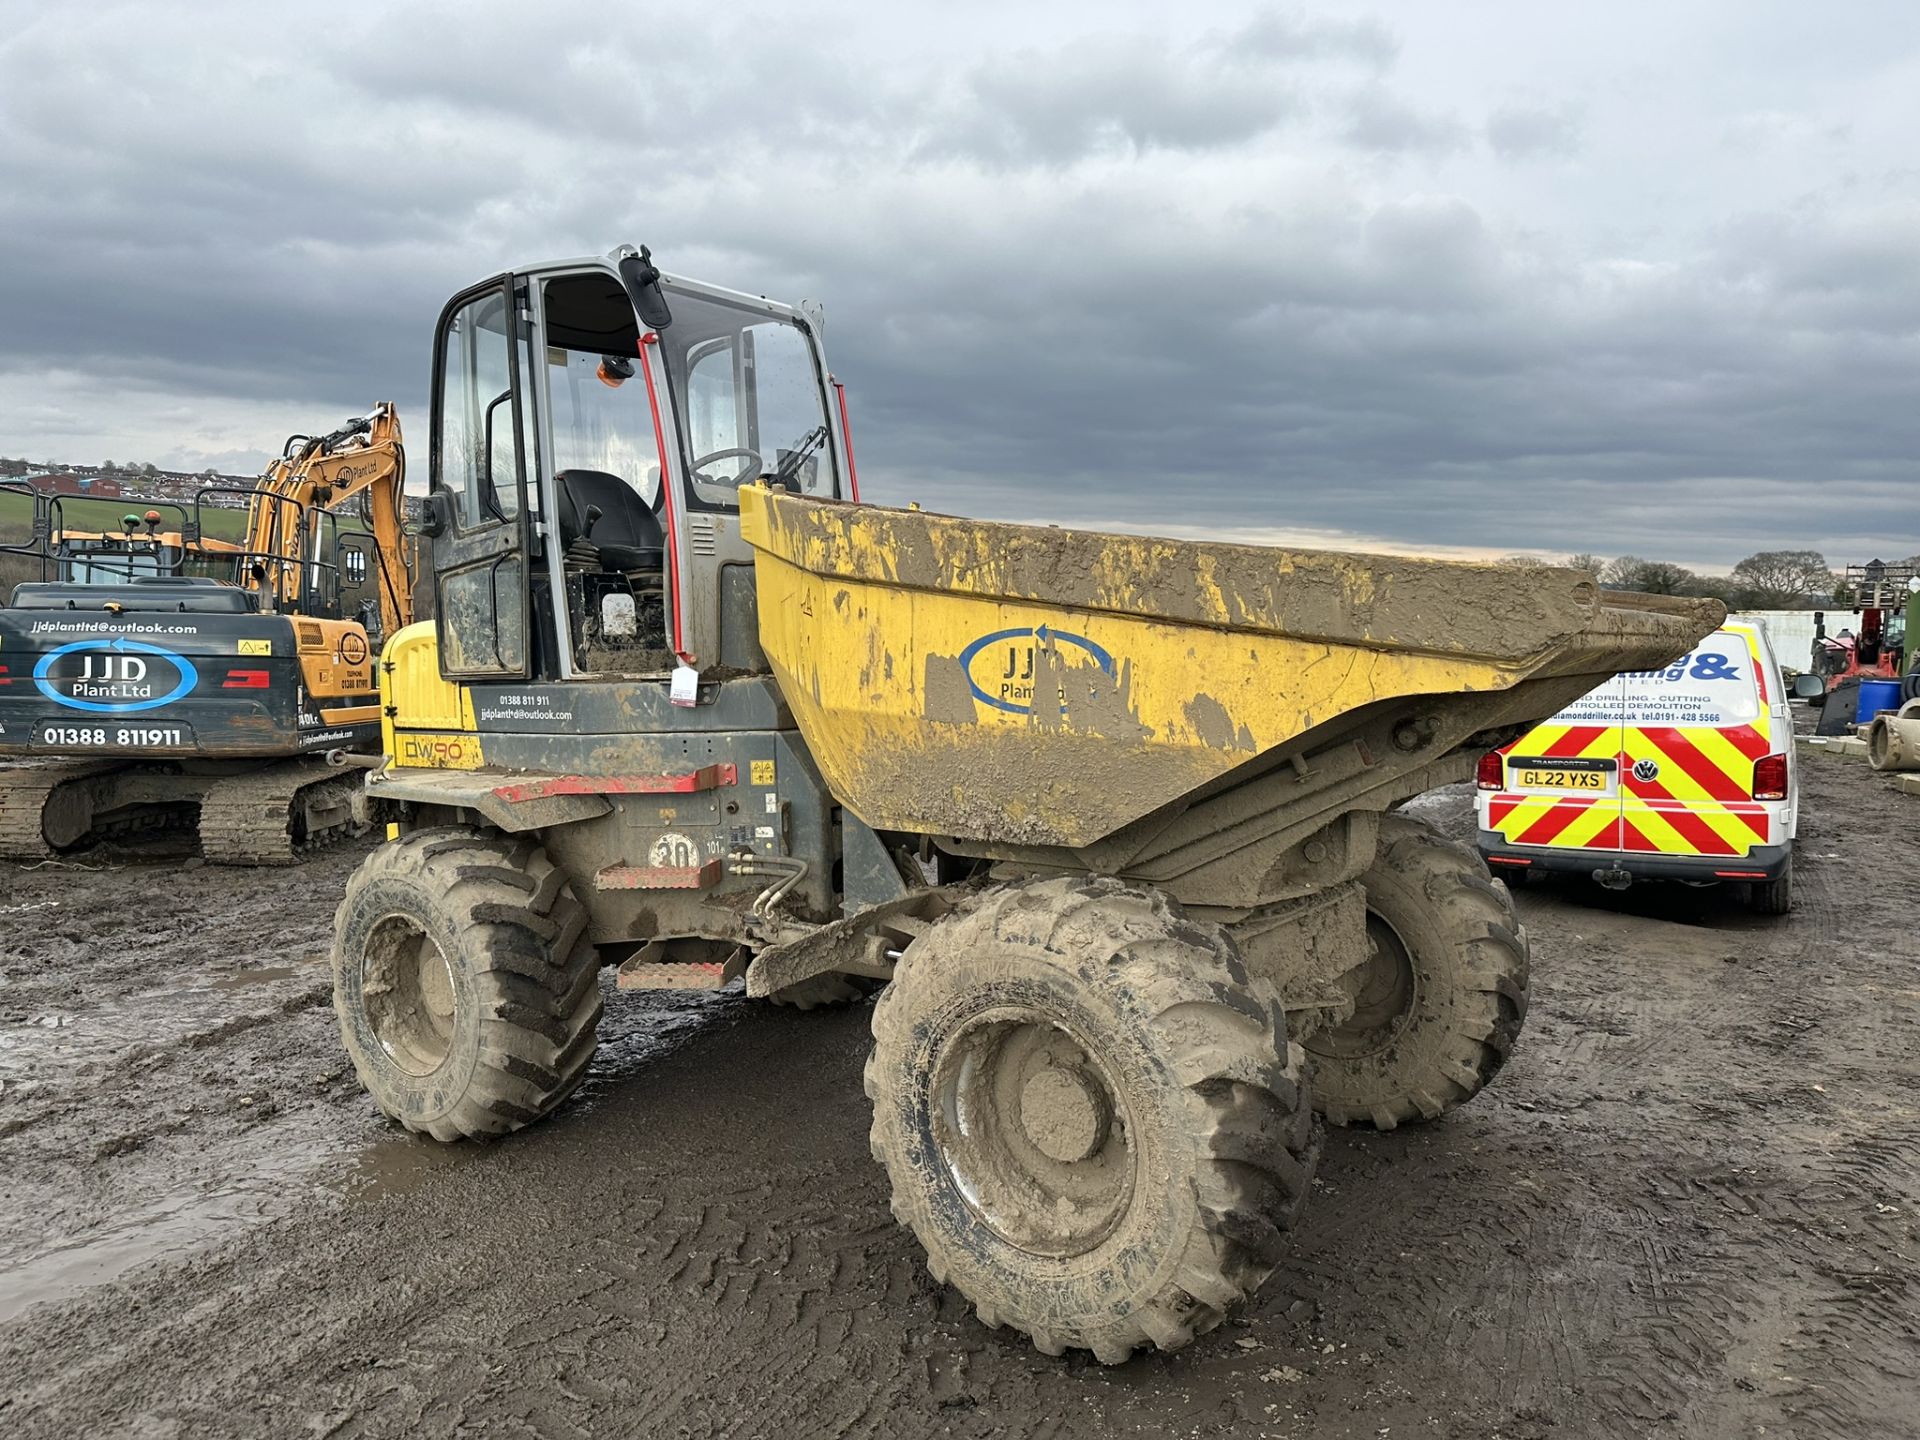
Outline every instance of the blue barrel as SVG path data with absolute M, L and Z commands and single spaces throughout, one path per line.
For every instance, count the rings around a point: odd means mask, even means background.
M 1859 685 L 1855 716 L 1856 724 L 1864 724 L 1870 722 L 1880 710 L 1898 710 L 1901 704 L 1900 683 L 1898 679 L 1862 679 Z

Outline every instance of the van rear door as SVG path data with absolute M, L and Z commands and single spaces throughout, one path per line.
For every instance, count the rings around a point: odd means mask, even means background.
M 1512 845 L 1609 850 L 1620 847 L 1620 778 L 1624 693 L 1623 677 L 1614 677 L 1523 736 L 1505 754 L 1503 790 L 1487 799 L 1487 826 Z
M 1660 670 L 1622 675 L 1624 718 L 1620 760 L 1620 848 L 1627 852 L 1712 857 L 1745 855 L 1751 847 L 1769 843 L 1769 807 L 1753 799 L 1753 763 L 1773 750 L 1769 691 L 1779 680 L 1766 674 L 1755 644 L 1742 632 L 1725 628 L 1707 637 L 1692 652 Z

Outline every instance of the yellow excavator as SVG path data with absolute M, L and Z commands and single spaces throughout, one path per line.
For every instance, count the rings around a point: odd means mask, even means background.
M 196 824 L 203 856 L 223 864 L 291 864 L 320 843 L 365 831 L 374 818 L 341 756 L 380 748 L 374 658 L 381 643 L 411 619 L 412 570 L 402 519 L 405 459 L 399 418 L 388 402 L 330 434 L 294 437 L 252 487 L 206 486 L 190 502 L 132 501 L 118 533 L 66 525 L 62 497 L 34 493 L 33 537 L 14 550 L 39 557 L 43 579 L 23 582 L 0 612 L 0 760 L 0 858 L 35 859 Z M 242 506 L 246 513 L 238 541 L 208 533 L 216 516 Z

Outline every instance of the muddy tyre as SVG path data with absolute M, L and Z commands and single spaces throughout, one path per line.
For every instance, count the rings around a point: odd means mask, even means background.
M 465 829 L 419 831 L 377 849 L 351 877 L 336 916 L 333 956 L 335 1006 L 343 1040 L 362 1083 L 383 1111 L 406 1127 L 444 1141 L 506 1134 L 548 1114 L 578 1086 L 594 1053 L 601 1009 L 597 952 L 585 937 L 585 913 L 544 851 L 531 841 Z
M 923 1243 L 932 1275 L 970 1299 L 983 1322 L 1020 1329 L 1047 1355 L 1077 1346 L 1115 1364 L 1143 1344 L 1173 1351 L 1218 1324 L 1228 1309 L 1254 1292 L 1279 1262 L 1318 1155 L 1318 1132 L 1300 1080 L 1304 1055 L 1287 1041 L 1278 993 L 1248 976 L 1230 941 L 1215 928 L 1190 924 L 1165 897 L 1112 880 L 1073 878 L 1005 888 L 935 926 L 908 947 L 875 1007 L 865 1086 L 873 1105 L 872 1150 L 891 1178 L 893 1212 Z
M 1482 858 L 1408 816 L 1382 816 L 1376 860 L 1364 877 L 1372 958 L 1347 976 L 1357 1007 L 1350 1020 L 1307 1038 L 1314 1102 L 1331 1123 L 1391 1129 L 1405 1122 L 1434 1119 L 1460 1105 L 1484 1088 L 1504 1065 L 1524 1022 L 1528 1004 L 1529 948 L 1506 888 L 1492 879 Z
M 1748 908 L 1756 914 L 1778 916 L 1789 914 L 1792 906 L 1793 864 L 1790 855 L 1779 876 L 1770 881 L 1757 881 L 1748 883 L 1746 895 Z

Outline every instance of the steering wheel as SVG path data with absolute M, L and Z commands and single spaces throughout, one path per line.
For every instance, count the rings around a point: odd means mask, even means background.
M 691 467 L 697 478 L 709 463 L 730 457 L 742 457 L 750 461 L 750 466 L 731 478 L 723 481 L 709 481 L 708 483 L 739 485 L 763 472 L 764 462 L 757 451 L 744 447 L 733 447 L 713 451 L 695 458 L 691 463 Z

